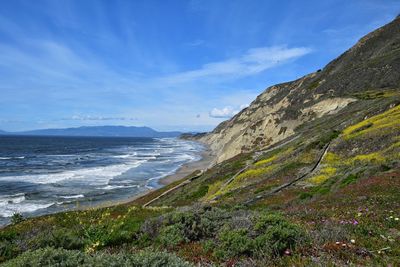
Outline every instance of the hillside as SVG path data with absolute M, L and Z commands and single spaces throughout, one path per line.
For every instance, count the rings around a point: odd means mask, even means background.
M 13 224 L 0 231 L 0 260 L 7 266 L 50 266 L 62 262 L 69 266 L 229 266 L 400 266 L 400 27 L 400 17 L 392 22 L 362 38 L 356 45 L 321 70 L 294 81 L 270 87 L 247 108 L 208 134 L 189 137 L 208 143 L 218 156 L 217 163 L 212 168 L 196 172 L 178 181 L 141 197 L 130 203 L 109 208 L 74 211 L 25 220 L 16 214 Z
M 180 135 L 180 132 L 158 132 L 151 128 L 147 127 L 125 126 L 85 126 L 83 127 L 70 128 L 60 129 L 45 129 L 28 131 L 20 132 L 4 132 L 4 134 L 23 135 L 30 135 L 53 136 L 82 136 L 105 137 L 148 137 L 153 138 L 172 137 L 176 137 Z
M 312 73 L 292 82 L 275 85 L 268 88 L 252 102 L 250 106 L 242 111 L 231 119 L 220 124 L 213 132 L 202 138 L 200 140 L 210 145 L 218 155 L 218 163 L 237 155 L 266 147 L 295 134 L 297 126 L 325 115 L 337 113 L 346 106 L 358 100 L 368 91 L 372 91 L 378 94 L 386 94 L 392 90 L 398 90 L 400 78 L 400 17 L 391 23 L 365 36 L 355 45 L 342 55 L 317 72 Z

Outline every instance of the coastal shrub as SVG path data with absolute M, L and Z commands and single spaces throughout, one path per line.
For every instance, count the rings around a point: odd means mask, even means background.
M 244 256 L 258 256 L 267 254 L 280 255 L 287 249 L 293 249 L 304 240 L 305 232 L 298 226 L 287 221 L 287 219 L 281 215 L 276 213 L 260 213 L 257 211 L 246 210 L 242 205 L 236 208 L 226 209 L 206 206 L 200 207 L 192 206 L 189 210 L 172 212 L 168 214 L 163 215 L 156 219 L 154 218 L 143 224 L 140 234 L 135 242 L 142 247 L 154 240 L 163 247 L 171 249 L 188 242 L 200 242 L 204 250 L 209 253 L 213 252 L 214 256 L 220 259 L 226 259 Z
M 219 196 L 221 187 L 224 183 L 224 181 L 223 180 L 219 180 L 210 185 L 207 193 L 205 197 L 203 198 L 206 200 L 211 200 L 215 197 Z
M 213 252 L 215 250 L 216 246 L 216 244 L 214 240 L 212 239 L 208 240 L 207 240 L 202 243 L 202 248 L 208 253 Z
M 208 185 L 202 185 L 198 188 L 199 189 L 191 194 L 192 195 L 187 196 L 187 199 L 191 200 L 195 200 L 200 198 L 204 196 L 208 193 L 209 187 Z
M 200 222 L 201 218 L 199 214 L 194 212 L 174 212 L 176 213 L 172 213 L 171 220 L 175 225 L 179 225 L 179 227 L 182 231 L 184 236 L 187 240 L 198 240 L 202 235 L 202 231 L 200 226 Z
M 170 226 L 174 226 L 179 228 L 185 240 L 196 241 L 201 239 L 210 237 L 214 236 L 216 232 L 224 223 L 229 217 L 226 211 L 221 209 L 208 207 L 201 207 L 197 208 L 192 209 L 194 210 L 183 212 L 173 212 L 169 214 L 164 217 L 164 224 Z
M 336 139 L 340 134 L 340 132 L 335 130 L 327 132 L 319 136 L 317 140 L 313 142 L 309 145 L 309 148 L 314 148 L 323 149 L 325 146 L 327 144 L 334 139 Z
M 357 179 L 358 178 L 357 175 L 353 174 L 351 174 L 349 175 L 341 181 L 341 186 L 345 186 L 355 182 Z
M 11 223 L 13 224 L 17 224 L 23 221 L 24 219 L 23 215 L 19 213 L 14 213 L 11 218 Z
M 170 225 L 163 228 L 160 233 L 158 237 L 158 239 L 161 245 L 165 247 L 171 248 L 188 241 L 188 240 L 184 235 L 181 225 L 177 224 L 173 224 L 175 225 Z
M 245 255 L 251 255 L 254 247 L 254 243 L 252 239 L 248 236 L 248 229 L 241 229 L 233 230 L 229 228 L 224 228 L 218 235 L 219 244 L 217 248 L 214 253 L 216 257 L 224 259 Z
M 286 220 L 282 215 L 274 213 L 270 213 L 272 214 L 264 214 L 257 218 L 256 222 L 255 223 L 254 229 L 259 232 L 264 232 L 268 227 L 277 225 L 282 224 L 286 222 Z
M 222 195 L 228 193 L 229 191 L 233 191 L 247 184 L 249 179 L 258 178 L 271 173 L 277 169 L 278 165 L 279 164 L 273 164 L 266 167 L 262 167 L 253 169 L 249 169 L 240 174 L 229 184 L 224 188 L 220 189 L 216 194 L 217 195 Z
M 13 242 L 9 240 L 1 240 L 0 243 L 0 263 L 9 259 L 13 258 L 21 252 L 19 247 Z
M 277 166 L 275 165 L 270 165 L 270 166 L 262 168 L 250 169 L 244 172 L 236 177 L 235 181 L 239 181 L 248 178 L 258 177 L 268 173 L 274 170 Z
M 282 173 L 285 173 L 299 168 L 304 166 L 304 163 L 295 161 L 291 161 L 291 162 L 285 164 L 280 168 L 280 172 Z
M 366 162 L 371 163 L 375 162 L 377 163 L 384 162 L 386 158 L 379 153 L 377 152 L 374 153 L 366 154 L 361 154 L 349 159 L 349 164 L 354 164 L 358 162 Z
M 325 167 L 318 172 L 321 174 L 312 177 L 308 179 L 310 182 L 317 185 L 322 183 L 326 181 L 329 178 L 336 174 L 337 169 L 333 167 L 328 166 L 326 167 Z
M 339 161 L 340 163 L 340 157 L 336 154 L 331 152 L 327 152 L 323 160 L 323 162 L 330 165 L 337 164 Z
M 282 255 L 287 249 L 294 250 L 298 245 L 305 237 L 304 233 L 300 227 L 294 224 L 289 223 L 285 222 L 274 226 L 268 227 L 265 233 L 257 237 L 255 241 L 258 252 L 259 251 L 267 252 L 271 251 L 273 255 Z
M 186 267 L 193 266 L 172 254 L 161 252 L 144 251 L 132 254 L 131 253 L 107 254 L 106 253 L 89 255 L 79 251 L 75 251 L 60 249 L 46 248 L 33 251 L 29 251 L 22 254 L 16 258 L 7 262 L 2 266 L 7 267 L 17 267 L 22 266 L 39 267 L 62 266 L 66 267 L 85 266 L 111 267 L 115 266 L 130 266 L 145 267 L 149 266 L 156 267 L 168 266 L 175 267 Z
M 30 242 L 31 246 L 35 248 L 52 247 L 56 248 L 73 249 L 80 249 L 84 247 L 84 240 L 79 233 L 73 232 L 71 230 L 63 228 L 59 228 L 50 232 L 45 231 L 40 234 L 32 240 Z
M 267 214 L 258 218 L 254 228 L 256 231 L 258 236 L 256 237 L 255 242 L 256 251 L 264 255 L 267 253 L 271 253 L 274 255 L 279 255 L 283 254 L 286 249 L 294 250 L 299 244 L 304 242 L 306 239 L 306 235 L 304 230 L 299 226 L 295 224 L 288 222 L 282 215 L 278 214 Z
M 146 235 L 149 237 L 154 237 L 158 235 L 161 228 L 162 228 L 163 224 L 164 216 L 159 216 L 161 217 L 151 218 L 147 220 L 142 224 L 140 228 L 140 232 L 142 235 Z
M 261 166 L 269 163 L 275 160 L 276 158 L 277 160 L 277 155 L 274 155 L 270 157 L 259 161 L 254 164 L 254 165 L 258 167 L 259 166 Z
M 104 240 L 108 233 L 107 229 L 104 227 L 100 227 L 97 225 L 92 224 L 94 225 L 89 225 L 84 228 L 83 231 L 86 242 L 90 244 L 95 243 L 101 240 Z
M 153 243 L 153 239 L 148 234 L 144 233 L 137 236 L 137 239 L 134 240 L 133 243 L 136 247 L 141 248 L 145 248 L 151 246 Z
M 345 139 L 349 139 L 364 135 L 370 133 L 379 134 L 383 134 L 384 132 L 388 132 L 399 127 L 400 111 L 400 105 L 399 105 L 385 112 L 362 121 L 354 125 L 352 125 L 343 130 L 344 136 Z
M 310 192 L 301 192 L 299 195 L 299 199 L 304 200 L 309 199 L 313 197 L 313 194 Z
M 258 188 L 254 191 L 254 194 L 256 194 L 270 190 L 275 187 L 281 184 L 277 183 L 272 183 L 274 184 L 269 184 L 262 186 Z

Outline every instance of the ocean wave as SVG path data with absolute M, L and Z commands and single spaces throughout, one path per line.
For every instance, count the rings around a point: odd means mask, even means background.
M 87 182 L 88 185 L 102 185 L 107 184 L 113 178 L 120 175 L 129 170 L 137 167 L 146 161 L 144 160 L 138 160 L 126 164 L 122 164 L 106 166 L 102 167 L 95 167 L 75 170 L 71 170 L 58 173 L 54 173 L 38 174 L 31 175 L 9 176 L 0 177 L 0 181 L 21 182 L 27 182 L 35 184 L 49 184 L 58 183 L 66 181 L 72 181 L 81 180 Z
M 28 213 L 47 208 L 55 204 L 53 203 L 33 202 L 26 200 L 25 195 L 23 194 L 17 194 L 13 195 L 8 195 L 0 196 L 0 217 L 11 217 L 13 214 L 18 213 Z
M 68 199 L 72 199 L 83 198 L 84 196 L 83 194 L 79 194 L 77 195 L 72 195 L 60 196 L 60 198 Z
M 110 190 L 124 188 L 134 188 L 134 187 L 138 188 L 140 186 L 136 185 L 107 185 L 107 186 L 99 188 L 97 189 L 106 190 Z
M 0 157 L 0 160 L 10 160 L 19 159 L 23 159 L 26 157 L 24 156 L 20 156 L 16 157 Z
M 0 217 L 9 217 L 16 212 L 23 213 L 28 213 L 43 209 L 40 214 L 47 212 L 47 208 L 51 207 L 51 211 L 70 209 L 70 204 L 92 198 L 98 201 L 106 201 L 118 197 L 118 192 L 125 189 L 135 194 L 136 190 L 147 188 L 151 189 L 160 187 L 159 180 L 174 173 L 184 164 L 201 159 L 198 153 L 203 147 L 197 143 L 170 138 L 162 139 L 154 139 L 156 143 L 147 142 L 118 147 L 100 147 L 91 152 L 87 149 L 83 151 L 69 151 L 64 154 L 56 155 L 54 151 L 43 151 L 47 154 L 27 154 L 27 160 L 18 160 L 7 162 L 6 160 L 12 159 L 11 154 L 4 154 L 10 157 L 0 157 L 3 165 L 8 166 L 12 163 L 16 166 L 15 171 L 5 172 L 0 178 L 0 182 L 14 190 L 10 191 L 6 188 L 0 191 L 6 194 L 28 190 L 26 194 L 0 195 Z M 72 190 L 76 188 L 80 190 Z
M 132 153 L 120 155 L 111 156 L 114 158 L 120 158 L 122 159 L 134 157 L 138 154 L 135 152 Z
M 23 193 L 17 193 L 19 194 L 10 195 L 6 195 L 0 196 L 0 206 L 11 204 L 17 204 L 23 202 L 25 199 L 25 194 Z
M 10 204 L 6 206 L 0 206 L 0 217 L 10 217 L 14 215 L 12 214 L 19 213 L 30 213 L 43 209 L 49 208 L 49 207 L 54 205 L 56 203 L 46 203 L 42 204 L 38 203 L 33 203 L 25 202 L 27 203 L 15 204 Z

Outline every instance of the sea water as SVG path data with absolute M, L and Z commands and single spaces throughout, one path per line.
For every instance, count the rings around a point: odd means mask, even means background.
M 13 214 L 20 213 L 26 217 L 40 215 L 73 209 L 80 206 L 100 204 L 113 201 L 120 201 L 129 198 L 147 190 L 160 187 L 159 180 L 167 175 L 172 174 L 184 164 L 193 161 L 199 160 L 203 148 L 200 144 L 175 138 L 120 138 L 86 137 L 50 137 L 28 136 L 0 136 L 0 225 L 7 224 Z

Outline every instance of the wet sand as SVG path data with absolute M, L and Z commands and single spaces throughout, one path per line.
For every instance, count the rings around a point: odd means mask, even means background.
M 215 157 L 210 149 L 207 149 L 201 153 L 201 157 L 202 157 L 199 161 L 191 162 L 185 164 L 174 173 L 163 178 L 158 182 L 163 185 L 167 185 L 178 180 L 182 179 L 197 170 L 205 170 L 210 167 L 213 162 L 215 158 Z
M 205 170 L 211 166 L 215 160 L 215 156 L 209 148 L 206 148 L 201 154 L 201 159 L 197 161 L 191 162 L 185 164 L 181 167 L 173 174 L 167 176 L 159 180 L 159 183 L 164 186 L 174 182 L 180 180 L 198 170 Z M 87 209 L 111 207 L 112 206 L 129 203 L 139 198 L 144 196 L 150 192 L 151 192 L 160 188 L 153 189 L 141 192 L 129 198 L 122 200 L 113 201 L 109 201 L 102 203 L 94 205 L 87 205 L 83 204 L 79 209 L 83 209 L 83 210 Z

